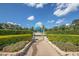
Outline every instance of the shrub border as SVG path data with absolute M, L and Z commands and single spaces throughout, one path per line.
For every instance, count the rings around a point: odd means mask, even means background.
M 79 52 L 67 52 L 63 51 L 54 44 L 53 44 L 49 41 L 47 37 L 45 37 L 45 39 L 48 43 L 48 44 L 52 45 L 50 46 L 52 47 L 57 51 L 60 56 L 79 56 Z
M 24 56 L 27 52 L 29 48 L 32 44 L 33 42 L 32 41 L 30 42 L 27 44 L 26 44 L 24 48 L 17 52 L 0 52 L 0 56 Z

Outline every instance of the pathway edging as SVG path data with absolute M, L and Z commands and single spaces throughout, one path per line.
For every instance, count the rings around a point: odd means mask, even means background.
M 60 49 L 54 44 L 49 41 L 47 37 L 45 37 L 46 41 L 54 48 L 55 48 L 58 53 L 62 56 L 79 56 L 79 52 L 65 52 Z
M 28 42 L 30 43 L 26 44 L 24 48 L 17 52 L 0 52 L 0 56 L 20 56 L 24 55 L 27 49 L 31 46 L 32 42 Z

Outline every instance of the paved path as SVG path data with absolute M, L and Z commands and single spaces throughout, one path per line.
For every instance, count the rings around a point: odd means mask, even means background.
M 55 49 L 51 47 L 51 46 L 46 40 L 40 39 L 42 40 L 38 40 L 34 43 L 32 45 L 29 49 L 26 55 L 29 56 L 59 56 L 59 55 Z

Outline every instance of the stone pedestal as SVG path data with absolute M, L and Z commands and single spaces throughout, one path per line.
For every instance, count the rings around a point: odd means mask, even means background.
M 47 36 L 43 33 L 39 32 L 34 32 L 33 35 L 33 40 L 32 38 L 33 41 L 38 40 L 44 40 L 44 36 Z

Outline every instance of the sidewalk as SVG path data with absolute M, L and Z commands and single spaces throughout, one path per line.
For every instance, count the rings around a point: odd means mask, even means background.
M 29 49 L 26 55 L 29 56 L 59 56 L 59 55 L 55 49 L 50 46 L 46 40 L 39 40 L 34 43 L 32 45 Z

